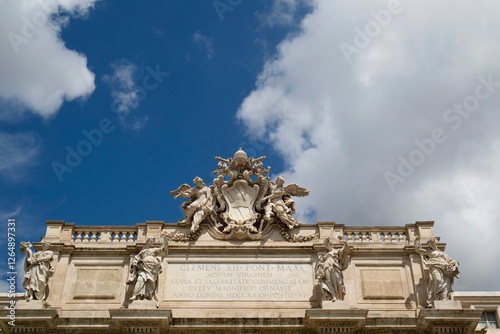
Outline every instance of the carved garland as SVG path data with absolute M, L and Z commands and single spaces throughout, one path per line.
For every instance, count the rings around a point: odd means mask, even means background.
M 303 236 L 290 233 L 288 233 L 284 224 L 281 223 L 277 225 L 282 236 L 286 241 L 291 242 L 307 242 L 315 239 L 319 239 L 319 233 L 316 233 L 308 235 Z
M 178 233 L 174 232 L 170 233 L 166 233 L 165 236 L 169 241 L 178 242 L 183 242 L 196 241 L 199 237 L 201 234 L 201 229 L 199 226 L 196 230 L 188 234 Z

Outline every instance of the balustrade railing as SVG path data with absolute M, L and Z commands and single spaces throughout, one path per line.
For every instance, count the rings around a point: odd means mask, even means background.
M 107 226 L 103 228 L 95 226 L 76 226 L 73 230 L 73 241 L 76 243 L 90 243 L 95 242 L 99 243 L 110 242 L 129 243 L 133 243 L 136 241 L 138 234 L 137 227 L 133 226 Z
M 349 228 L 344 231 L 344 238 L 349 242 L 360 243 L 375 243 L 373 242 L 382 243 L 407 243 L 408 238 L 406 229 L 394 228 L 396 229 L 371 230 L 364 228 L 366 229 L 358 228 Z

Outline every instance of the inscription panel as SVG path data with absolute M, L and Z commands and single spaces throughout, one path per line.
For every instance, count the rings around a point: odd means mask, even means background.
M 307 301 L 313 296 L 313 272 L 311 264 L 304 264 L 248 263 L 244 264 L 238 263 L 169 263 L 167 268 L 165 300 L 195 300 L 218 301 L 230 300 L 247 301 Z
M 361 269 L 362 287 L 363 295 L 364 299 L 404 299 L 402 276 L 402 270 L 398 268 L 396 269 Z
M 75 283 L 73 298 L 76 299 L 115 299 L 117 296 L 117 289 L 122 285 L 121 282 L 120 268 L 78 268 L 77 274 L 76 285 Z

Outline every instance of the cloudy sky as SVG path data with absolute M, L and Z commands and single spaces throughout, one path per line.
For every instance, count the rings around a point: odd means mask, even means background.
M 215 156 L 230 157 L 240 146 L 251 156 L 265 155 L 273 176 L 283 174 L 288 181 L 310 188 L 311 195 L 296 202 L 302 222 L 329 220 L 352 226 L 377 225 L 403 225 L 420 220 L 435 220 L 435 234 L 448 244 L 446 253 L 460 262 L 462 276 L 455 284 L 455 290 L 500 290 L 498 256 L 500 252 L 500 112 L 500 8 L 496 0 L 462 1 L 431 1 L 239 0 L 153 1 L 81 0 L 4 0 L 0 2 L 0 219 L 5 230 L 8 218 L 16 218 L 18 240 L 38 241 L 45 232 L 45 220 L 63 220 L 82 225 L 131 225 L 151 219 L 173 223 L 182 218 L 180 204 L 167 193 L 197 176 L 209 181 L 216 166 Z

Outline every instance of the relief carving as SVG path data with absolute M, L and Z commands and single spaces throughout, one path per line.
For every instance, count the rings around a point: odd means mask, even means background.
M 270 234 L 275 226 L 279 227 L 282 234 L 287 241 L 296 242 L 302 242 L 317 238 L 316 234 L 298 237 L 283 231 L 292 229 L 300 226 L 300 221 L 293 217 L 296 211 L 293 196 L 303 197 L 309 195 L 309 190 L 295 184 L 285 185 L 283 176 L 279 176 L 274 182 L 269 179 L 269 169 L 264 168 L 262 162 L 266 157 L 254 158 L 248 158 L 246 153 L 241 149 L 228 159 L 217 157 L 218 167 L 214 172 L 217 176 L 213 181 L 213 185 L 207 187 L 201 178 L 197 177 L 193 180 L 195 187 L 184 184 L 170 193 L 175 198 L 190 198 L 181 205 L 186 218 L 177 222 L 182 226 L 190 226 L 190 234 L 168 234 L 168 238 L 173 241 L 188 241 L 195 240 L 199 235 L 200 223 L 206 220 L 209 224 L 209 232 L 215 238 L 220 240 L 239 239 L 259 240 Z

